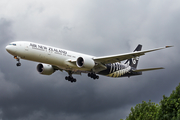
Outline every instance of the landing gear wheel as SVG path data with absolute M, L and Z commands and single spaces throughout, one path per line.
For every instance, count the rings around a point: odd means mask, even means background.
M 73 82 L 76 82 L 76 79 L 73 79 Z
M 71 76 L 67 76 L 64 78 L 72 83 L 78 81 L 76 79 Z
M 91 77 L 91 73 L 88 73 L 88 77 Z
M 90 77 L 94 79 L 95 81 L 95 79 L 99 79 L 99 76 L 94 73 L 88 73 L 88 77 Z
M 20 66 L 21 66 L 21 63 L 18 63 L 15 65 Z

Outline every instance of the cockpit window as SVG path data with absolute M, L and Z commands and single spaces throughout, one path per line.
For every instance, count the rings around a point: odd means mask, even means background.
M 8 44 L 11 45 L 16 46 L 16 44 L 12 43 Z

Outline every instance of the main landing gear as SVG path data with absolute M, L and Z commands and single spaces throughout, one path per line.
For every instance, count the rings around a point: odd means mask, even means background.
M 19 62 L 15 65 L 17 66 L 21 66 L 20 59 L 18 56 L 14 56 L 14 60 L 15 59 Z
M 95 81 L 95 79 L 99 79 L 99 76 L 94 73 L 88 73 L 88 77 L 90 77 L 94 79 Z
M 72 77 L 72 72 L 68 72 L 69 76 L 67 76 L 64 78 L 72 83 L 77 81 L 76 80 L 76 79 Z
M 76 79 L 71 76 L 67 76 L 64 78 L 72 83 L 77 81 L 76 80 Z

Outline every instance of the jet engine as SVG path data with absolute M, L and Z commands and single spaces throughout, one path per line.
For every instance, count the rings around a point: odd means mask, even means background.
M 86 57 L 86 58 L 79 57 L 76 62 L 76 65 L 80 68 L 84 68 L 88 70 L 91 70 L 95 65 L 95 63 L 93 59 L 91 58 Z
M 37 65 L 37 71 L 41 74 L 46 75 L 50 75 L 55 72 L 54 67 L 53 69 L 52 65 L 47 64 L 43 64 L 41 63 Z

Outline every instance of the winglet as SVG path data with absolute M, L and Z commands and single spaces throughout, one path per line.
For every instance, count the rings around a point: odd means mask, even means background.
M 165 48 L 174 47 L 172 46 L 165 46 Z

